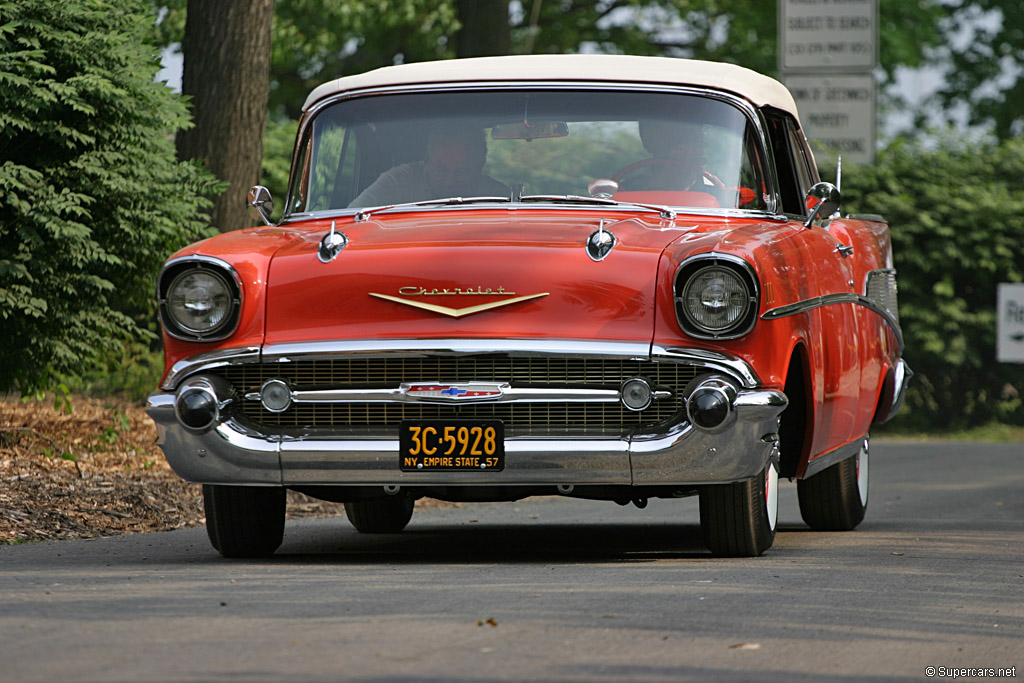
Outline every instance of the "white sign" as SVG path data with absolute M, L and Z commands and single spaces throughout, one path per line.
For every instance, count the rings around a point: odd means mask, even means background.
M 878 51 L 878 13 L 877 0 L 780 0 L 779 13 L 780 58 L 782 71 L 869 71 L 876 66 Z
M 1012 284 L 1002 283 L 998 285 L 997 304 L 997 361 L 1002 362 L 1024 362 L 1024 284 Z
M 870 164 L 874 162 L 876 145 L 876 90 L 873 76 L 869 75 L 816 75 L 784 76 L 784 82 L 796 101 L 802 126 L 807 137 L 811 142 L 842 155 L 842 159 L 861 164 Z

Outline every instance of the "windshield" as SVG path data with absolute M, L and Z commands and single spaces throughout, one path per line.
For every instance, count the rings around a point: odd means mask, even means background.
M 532 196 L 596 196 L 621 201 L 687 207 L 765 210 L 764 172 L 755 130 L 745 114 L 727 101 L 697 95 L 624 91 L 504 90 L 388 94 L 339 101 L 319 112 L 308 128 L 290 193 L 289 213 L 367 208 L 456 197 L 494 197 L 509 202 Z

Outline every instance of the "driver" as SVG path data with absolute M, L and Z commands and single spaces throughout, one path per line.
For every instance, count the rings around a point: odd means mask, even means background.
M 703 124 L 682 120 L 648 119 L 639 122 L 639 134 L 644 147 L 653 158 L 634 163 L 614 176 L 623 190 L 701 191 L 713 193 L 713 184 L 705 177 L 703 153 L 704 145 Z
M 428 141 L 425 160 L 399 165 L 383 173 L 350 203 L 350 207 L 368 207 L 455 197 L 497 196 L 507 197 L 511 194 L 508 187 L 482 173 L 487 153 L 485 134 L 481 129 L 446 127 L 433 131 Z

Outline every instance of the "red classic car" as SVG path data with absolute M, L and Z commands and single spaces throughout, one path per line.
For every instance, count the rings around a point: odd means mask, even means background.
M 395 533 L 406 527 L 416 500 L 509 501 L 536 495 L 560 495 L 645 505 L 648 499 L 699 496 L 702 535 L 712 554 L 756 557 L 774 542 L 779 477 L 796 480 L 803 519 L 814 529 L 851 530 L 863 519 L 868 497 L 868 433 L 899 410 L 910 373 L 903 360 L 889 228 L 878 215 L 839 216 L 839 190 L 820 180 L 789 92 L 776 81 L 737 66 L 667 58 L 569 55 L 483 58 L 389 67 L 327 83 L 311 93 L 304 106 L 282 220 L 272 225 L 268 190 L 254 187 L 249 199 L 268 225 L 221 235 L 183 248 L 167 262 L 157 282 L 167 370 L 148 407 L 167 458 L 180 477 L 203 484 L 208 530 L 213 546 L 225 556 L 269 555 L 282 543 L 287 488 L 343 504 L 350 522 L 362 533 Z

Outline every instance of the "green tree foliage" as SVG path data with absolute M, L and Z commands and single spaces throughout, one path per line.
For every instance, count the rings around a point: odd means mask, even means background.
M 51 386 L 56 378 L 83 373 L 125 341 L 153 336 L 134 321 L 153 319 L 153 281 L 168 253 L 210 231 L 200 212 L 205 203 L 198 194 L 213 189 L 213 178 L 196 166 L 176 162 L 172 135 L 189 121 L 182 101 L 153 79 L 159 67 L 156 50 L 142 40 L 153 24 L 152 5 L 142 0 L 0 0 L 0 391 L 33 391 Z
M 1020 0 L 959 0 L 949 3 L 950 18 L 946 25 L 950 33 L 960 33 L 959 40 L 950 42 L 940 54 L 949 63 L 945 75 L 945 86 L 937 99 L 947 108 L 966 105 L 972 125 L 990 125 L 994 133 L 1001 139 L 1024 133 L 1024 111 L 1020 106 L 1024 92 L 1024 4 Z
M 882 213 L 890 222 L 898 276 L 901 320 L 906 340 L 906 358 L 916 373 L 900 423 L 915 427 L 971 427 L 995 420 L 1024 425 L 1024 367 L 995 361 L 996 287 L 999 282 L 1024 282 L 1024 259 L 1020 256 L 1024 238 L 1024 139 L 1017 138 L 1004 143 L 946 140 L 933 150 L 914 143 L 898 142 L 882 152 L 875 167 L 856 167 L 843 176 L 844 211 Z

